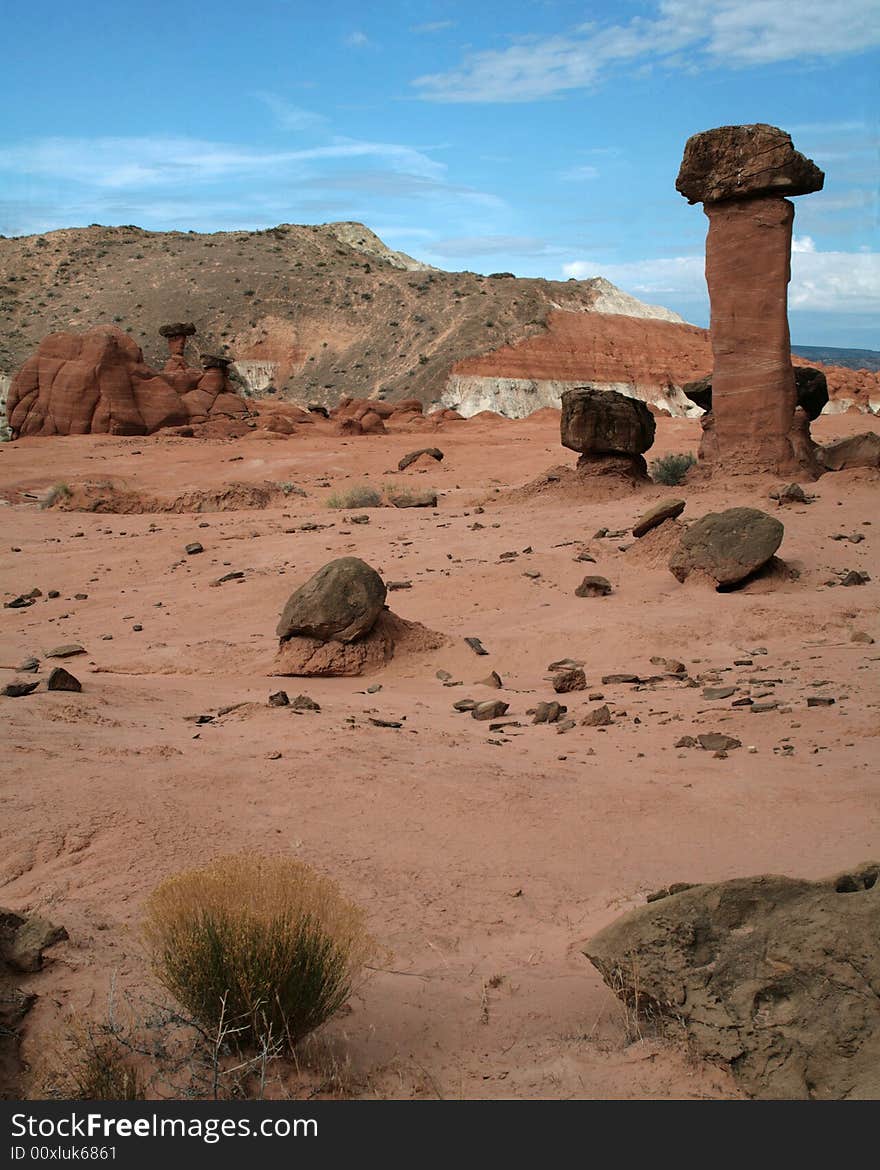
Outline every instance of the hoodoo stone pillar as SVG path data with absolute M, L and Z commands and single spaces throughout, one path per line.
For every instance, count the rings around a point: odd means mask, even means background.
M 160 335 L 165 338 L 168 346 L 169 356 L 165 368 L 168 372 L 187 369 L 185 350 L 187 340 L 196 333 L 195 325 L 190 322 L 178 322 L 161 326 L 159 330 Z
M 712 417 L 704 431 L 701 459 L 711 468 L 718 465 L 729 471 L 771 471 L 781 475 L 810 470 L 810 443 L 804 441 L 804 419 L 800 418 L 791 357 L 787 305 L 794 207 L 784 196 L 804 194 L 821 189 L 825 177 L 813 162 L 794 150 L 789 135 L 775 127 L 759 124 L 723 127 L 698 134 L 688 140 L 676 187 L 691 203 L 702 202 L 709 222 L 706 250 L 706 275 L 711 307 L 710 336 L 714 358 L 712 381 Z

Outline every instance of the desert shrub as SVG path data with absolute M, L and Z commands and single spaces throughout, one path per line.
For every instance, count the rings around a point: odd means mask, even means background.
M 106 1028 L 89 1026 L 75 1029 L 69 1036 L 70 1053 L 66 1070 L 65 1095 L 78 1100 L 140 1100 L 145 1097 L 145 1091 L 137 1072 L 132 1066 L 130 1055 L 112 1032 Z
M 336 509 L 370 508 L 382 506 L 382 496 L 379 491 L 368 484 L 364 484 L 332 494 L 327 501 L 328 507 Z
M 669 486 L 675 486 L 682 482 L 688 469 L 698 461 L 691 452 L 666 455 L 653 461 L 650 466 L 651 477 L 655 482 Z
M 209 865 L 169 878 L 154 891 L 146 906 L 145 934 L 156 976 L 201 1026 L 226 1035 L 239 1047 L 279 1040 L 290 1047 L 331 1017 L 344 1005 L 363 966 L 375 952 L 372 941 L 365 932 L 362 912 L 343 898 L 336 885 L 299 861 L 246 854 L 221 858 Z
M 68 484 L 59 481 L 52 487 L 44 498 L 41 503 L 41 508 L 50 508 L 60 501 L 69 498 L 72 494 L 71 490 Z

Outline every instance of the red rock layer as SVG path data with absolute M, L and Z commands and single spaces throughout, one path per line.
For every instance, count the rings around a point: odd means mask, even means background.
M 706 331 L 697 327 L 654 319 L 597 313 L 575 313 L 558 310 L 549 313 L 546 332 L 533 336 L 518 344 L 461 360 L 452 367 L 452 374 L 459 375 L 563 381 L 631 382 L 635 384 L 678 385 L 702 376 L 712 368 L 712 355 Z
M 7 414 L 14 437 L 107 433 L 121 435 L 148 434 L 162 428 L 247 413 L 247 404 L 231 391 L 222 370 L 176 372 L 175 382 L 192 387 L 181 392 L 166 378 L 144 364 L 141 350 L 126 333 L 112 326 L 94 328 L 84 335 L 57 333 L 49 335 L 13 379 L 8 396 Z

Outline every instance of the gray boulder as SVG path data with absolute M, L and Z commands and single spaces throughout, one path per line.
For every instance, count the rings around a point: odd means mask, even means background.
M 669 562 L 670 572 L 683 583 L 692 571 L 699 570 L 711 577 L 719 587 L 729 587 L 738 584 L 764 566 L 773 556 L 782 542 L 785 528 L 780 521 L 757 509 L 741 507 L 718 513 L 709 513 L 685 530 Z
M 624 915 L 594 937 L 583 950 L 609 986 L 641 1015 L 666 1018 L 671 1028 L 680 1027 L 692 1046 L 704 1058 L 727 1065 L 742 1087 L 754 1097 L 778 1099 L 880 1098 L 880 884 L 880 863 L 870 862 L 830 879 L 811 881 L 779 876 L 758 876 L 683 888 Z
M 315 639 L 321 642 L 334 641 L 345 643 L 352 642 L 370 632 L 383 609 L 386 596 L 386 586 L 377 572 L 358 557 L 343 557 L 328 563 L 291 595 L 285 606 L 276 630 L 277 635 L 282 641 L 297 636 Z

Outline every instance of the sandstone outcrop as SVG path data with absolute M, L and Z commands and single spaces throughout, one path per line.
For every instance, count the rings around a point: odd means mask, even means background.
M 816 166 L 793 149 L 789 135 L 773 126 L 759 125 L 719 127 L 688 139 L 676 188 L 692 202 L 702 201 L 710 224 L 706 244 L 706 276 L 711 305 L 710 335 L 714 357 L 712 438 L 700 449 L 704 464 L 732 471 L 773 471 L 783 474 L 802 470 L 800 460 L 809 450 L 808 444 L 791 442 L 797 400 L 790 348 L 787 303 L 794 208 L 783 196 L 803 194 L 821 189 L 825 177 Z
M 775 554 L 783 539 L 784 527 L 780 521 L 754 508 L 741 507 L 705 515 L 685 530 L 669 562 L 670 571 L 682 583 L 692 572 L 699 571 L 715 581 L 717 588 L 734 587 L 762 568 Z
M 102 433 L 121 435 L 146 435 L 165 427 L 247 414 L 246 402 L 230 391 L 224 369 L 188 370 L 181 354 L 182 368 L 173 357 L 174 369 L 160 374 L 144 363 L 141 349 L 125 332 L 113 326 L 101 326 L 84 334 L 58 333 L 49 335 L 14 378 L 9 391 L 8 415 L 13 437 Z
M 643 402 L 616 392 L 579 386 L 562 394 L 562 410 L 560 424 L 562 445 L 581 454 L 577 467 L 582 471 L 622 473 L 642 477 L 646 475 L 646 465 L 642 454 L 653 444 L 656 427 L 653 415 Z
M 880 864 L 872 862 L 826 880 L 811 881 L 779 876 L 758 876 L 702 885 L 678 884 L 612 923 L 592 939 L 583 951 L 609 985 L 640 1015 L 666 1018 L 673 1027 L 680 1026 L 696 1051 L 706 1059 L 726 1065 L 748 1093 L 759 1098 L 876 1099 L 880 1094 L 880 968 Z

